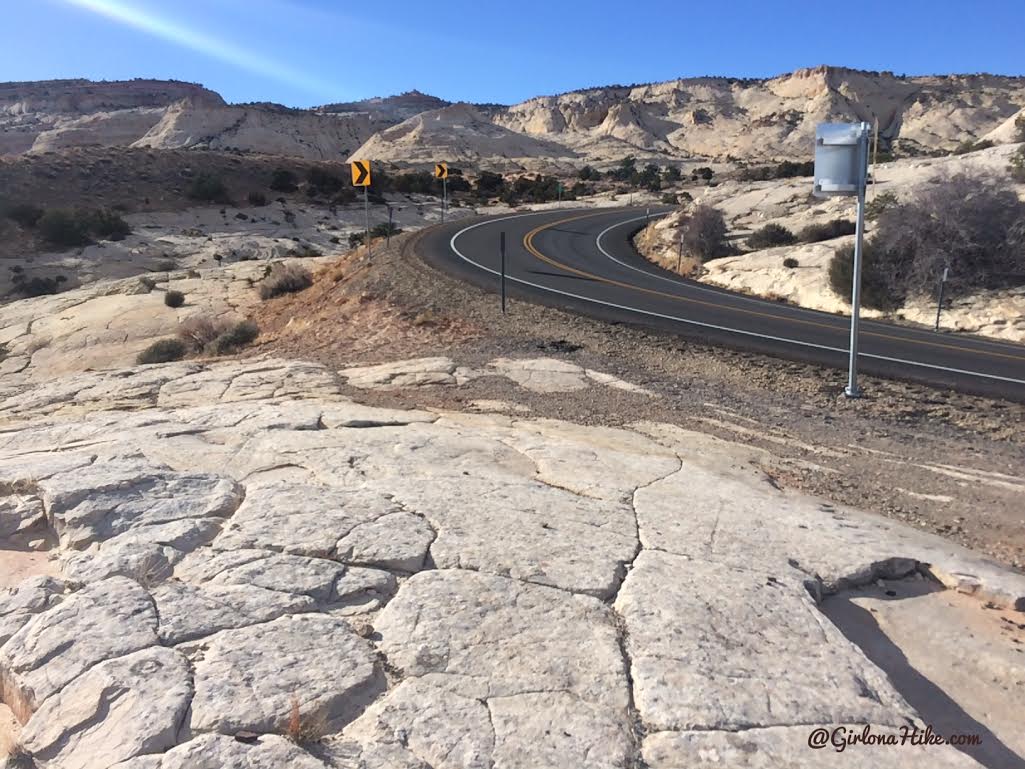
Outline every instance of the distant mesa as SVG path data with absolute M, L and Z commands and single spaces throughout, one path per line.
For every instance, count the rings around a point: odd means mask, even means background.
M 367 158 L 424 166 L 440 159 L 469 164 L 516 166 L 566 161 L 573 164 L 615 162 L 625 157 L 763 161 L 808 158 L 815 125 L 821 121 L 877 121 L 884 146 L 912 155 L 949 152 L 969 141 L 1009 142 L 1015 139 L 1014 119 L 1025 107 L 1025 78 L 981 74 L 912 76 L 819 65 L 767 79 L 699 77 L 644 84 L 604 86 L 533 98 L 513 106 L 456 104 L 415 90 L 396 95 L 297 110 L 271 103 L 227 104 L 219 95 L 196 84 L 173 81 L 140 80 L 109 82 L 66 80 L 0 84 L 0 155 L 55 151 L 82 146 L 233 149 L 314 159 L 337 159 L 357 146 Z

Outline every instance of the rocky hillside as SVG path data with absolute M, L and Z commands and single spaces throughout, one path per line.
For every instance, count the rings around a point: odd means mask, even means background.
M 197 85 L 140 80 L 120 83 L 69 81 L 0 84 L 0 154 L 36 153 L 84 145 L 231 149 L 325 160 L 355 153 L 381 160 L 427 164 L 443 159 L 466 164 L 505 166 L 524 160 L 571 161 L 577 164 L 613 162 L 630 155 L 666 160 L 758 161 L 808 158 L 815 125 L 825 121 L 878 120 L 883 147 L 904 156 L 947 153 L 967 142 L 1008 142 L 1014 117 L 1025 107 L 1025 78 L 986 75 L 906 76 L 822 66 L 763 80 L 691 78 L 644 85 L 603 87 L 532 99 L 512 107 L 457 105 L 417 92 L 296 111 L 270 104 L 228 105 L 216 94 Z
M 448 107 L 423 113 L 376 134 L 353 155 L 365 158 L 419 164 L 431 163 L 444 159 L 502 168 L 515 165 L 517 160 L 544 158 L 573 158 L 578 154 L 563 145 L 540 136 L 536 137 L 508 129 L 491 121 L 480 111 L 468 104 L 457 104 Z
M 272 104 L 228 105 L 218 94 L 194 84 L 147 80 L 96 83 L 83 80 L 0 84 L 0 155 L 34 154 L 85 146 L 118 147 L 234 149 L 315 160 L 335 159 L 347 154 L 367 140 L 381 125 L 376 124 L 370 114 L 335 115 L 288 109 Z

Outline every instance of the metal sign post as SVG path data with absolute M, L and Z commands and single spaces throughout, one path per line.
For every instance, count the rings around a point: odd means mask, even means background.
M 820 197 L 857 195 L 857 222 L 853 266 L 848 384 L 844 391 L 848 398 L 857 398 L 862 394 L 857 384 L 861 281 L 863 256 L 865 205 L 871 125 L 863 122 L 856 124 L 820 124 L 816 130 L 814 195 Z
M 949 267 L 945 267 L 940 282 L 938 296 L 938 301 L 935 325 L 935 331 L 939 332 L 940 326 L 940 317 L 943 304 L 945 289 L 945 285 L 948 279 L 949 271 Z
M 501 304 L 502 315 L 506 315 L 506 235 L 503 230 L 500 234 L 500 259 L 501 263 L 500 272 L 500 282 Z
M 443 186 L 443 202 L 441 221 L 445 223 L 448 205 L 447 182 L 449 174 L 447 163 L 441 162 L 436 164 L 434 172 L 435 178 L 442 180 Z
M 370 161 L 364 160 L 358 160 L 351 163 L 352 186 L 363 187 L 365 210 L 365 239 L 368 256 L 372 256 L 371 247 L 368 190 L 372 180 L 371 175 L 371 165 Z
M 393 209 L 390 203 L 387 204 L 388 212 L 388 228 L 386 234 L 386 247 L 390 247 L 390 236 L 392 232 L 393 226 Z

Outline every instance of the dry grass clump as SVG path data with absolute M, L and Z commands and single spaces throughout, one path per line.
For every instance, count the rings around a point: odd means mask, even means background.
M 310 287 L 313 283 L 313 277 L 309 270 L 298 265 L 276 265 L 265 279 L 260 283 L 259 294 L 263 301 L 286 294 L 297 293 Z
M 328 732 L 326 720 L 321 713 L 302 715 L 299 700 L 294 695 L 291 699 L 290 713 L 285 728 L 285 736 L 294 743 L 301 746 L 319 742 Z

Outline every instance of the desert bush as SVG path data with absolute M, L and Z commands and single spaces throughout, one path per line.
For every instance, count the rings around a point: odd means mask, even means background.
M 850 220 L 840 219 L 834 219 L 828 222 L 813 224 L 804 227 L 798 234 L 799 240 L 806 243 L 819 242 L 856 233 L 856 223 Z
M 66 282 L 66 276 L 60 275 L 53 277 L 42 277 L 38 276 L 28 277 L 23 273 L 16 273 L 13 278 L 15 292 L 28 298 L 55 294 L 59 292 L 62 284 Z
M 98 237 L 114 241 L 122 240 L 131 233 L 131 227 L 117 212 L 107 209 L 101 209 L 78 214 L 79 218 L 86 231 Z
M 334 174 L 324 169 L 317 167 L 313 167 L 308 171 L 307 180 L 310 188 L 317 190 L 327 195 L 336 193 L 343 188 L 343 182 L 341 178 Z
M 264 193 L 257 191 L 251 191 L 247 198 L 250 205 L 256 207 L 262 207 L 267 205 L 268 201 L 266 196 Z
M 277 169 L 273 172 L 269 186 L 271 190 L 278 192 L 283 192 L 287 193 L 294 192 L 297 188 L 297 180 L 294 173 L 285 169 Z
M 1025 142 L 1025 112 L 1015 119 L 1015 133 L 1013 139 L 1016 142 Z
M 208 345 L 207 351 L 215 355 L 224 355 L 233 353 L 255 340 L 259 334 L 259 327 L 253 322 L 249 320 L 244 320 L 230 326 Z
M 578 171 L 578 178 L 583 181 L 596 181 L 601 179 L 601 172 L 589 165 L 586 165 Z
M 786 257 L 783 262 L 784 267 L 790 269 L 794 269 L 799 267 L 799 262 L 796 258 L 790 257 Z
M 993 142 L 989 140 L 983 140 L 976 142 L 969 140 L 965 140 L 956 147 L 952 154 L 956 155 L 960 155 L 979 150 L 990 148 L 994 146 Z
M 679 203 L 678 196 L 674 193 L 666 193 L 662 195 L 661 200 L 662 204 L 669 205 L 676 205 Z
M 37 223 L 44 213 L 44 209 L 29 203 L 12 203 L 2 205 L 2 214 L 7 218 L 12 220 L 24 227 L 29 228 L 35 227 Z
M 775 223 L 770 223 L 751 233 L 747 238 L 747 245 L 754 250 L 794 244 L 797 240 L 796 236 L 787 228 Z
M 165 292 L 164 300 L 165 305 L 171 308 L 178 308 L 184 305 L 185 301 L 185 294 L 176 290 L 169 290 Z
M 84 246 L 90 242 L 89 233 L 85 222 L 75 212 L 63 209 L 53 209 L 44 213 L 37 222 L 37 230 L 46 241 L 53 245 L 69 247 Z
M 229 202 L 227 189 L 223 181 L 220 177 L 207 173 L 201 173 L 192 179 L 186 191 L 186 195 L 191 199 L 206 202 L 214 202 L 225 203 Z
M 727 238 L 727 228 L 722 211 L 707 205 L 699 205 L 681 221 L 681 237 L 684 250 L 704 261 L 728 255 L 733 252 Z
M 814 161 L 801 162 L 784 161 L 774 166 L 762 166 L 746 168 L 739 171 L 737 177 L 740 181 L 755 181 L 810 176 L 814 174 Z
M 879 216 L 875 235 L 866 245 L 863 269 L 865 305 L 884 308 L 899 306 L 908 296 L 931 296 L 945 268 L 949 268 L 947 292 L 953 296 L 981 288 L 995 288 L 1025 284 L 1025 205 L 1003 178 L 979 173 L 962 173 L 939 179 L 909 201 L 886 208 Z M 843 283 L 849 278 L 852 249 L 839 249 L 830 266 L 830 284 L 835 292 L 849 298 L 850 288 Z
M 1015 153 L 1011 156 L 1009 170 L 1013 179 L 1019 182 L 1025 182 L 1025 144 L 1017 149 Z
M 348 237 L 348 243 L 350 248 L 355 248 L 363 244 L 365 240 L 365 232 L 353 232 Z
M 881 256 L 882 250 L 874 240 L 865 241 L 863 252 L 861 293 L 861 304 L 865 307 L 882 310 L 890 310 L 900 307 L 907 296 L 899 281 L 887 279 L 885 261 Z M 848 244 L 838 248 L 829 264 L 828 274 L 829 284 L 832 291 L 847 301 L 851 302 L 853 283 L 853 266 L 854 244 Z
M 892 191 L 886 191 L 874 196 L 866 205 L 865 210 L 865 217 L 870 220 L 875 220 L 887 209 L 900 203 L 897 197 Z
M 403 231 L 392 223 L 385 223 L 377 224 L 371 228 L 370 233 L 372 238 L 378 238 L 397 235 Z
M 137 355 L 137 363 L 142 365 L 171 362 L 181 360 L 187 352 L 186 345 L 178 338 L 167 338 L 155 342 Z
M 178 337 L 187 347 L 190 352 L 197 353 L 201 352 L 215 339 L 227 330 L 228 324 L 221 322 L 216 322 L 208 317 L 197 315 L 189 318 L 180 324 L 178 330 Z
M 482 170 L 475 183 L 477 195 L 483 198 L 495 197 L 501 194 L 505 187 L 505 181 L 502 175 Z
M 266 300 L 289 293 L 296 293 L 304 290 L 312 285 L 313 279 L 310 271 L 298 265 L 276 265 L 269 275 L 260 283 L 259 294 L 262 300 Z

